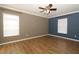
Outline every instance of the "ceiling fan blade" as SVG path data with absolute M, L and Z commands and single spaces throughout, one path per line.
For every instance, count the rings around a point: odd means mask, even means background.
M 58 8 L 54 8 L 50 9 L 50 11 L 56 11 L 57 9 Z
M 51 7 L 54 5 L 52 4 L 47 5 L 50 7 Z
M 46 8 L 40 7 L 38 8 L 40 9 L 44 9 Z

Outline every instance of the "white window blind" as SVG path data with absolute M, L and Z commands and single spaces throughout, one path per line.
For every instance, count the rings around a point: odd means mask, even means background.
M 13 36 L 19 35 L 19 16 L 15 15 L 14 15 L 3 13 L 3 35 L 4 37 Z
M 68 34 L 67 33 L 67 18 L 62 18 L 64 19 L 58 19 L 58 33 Z

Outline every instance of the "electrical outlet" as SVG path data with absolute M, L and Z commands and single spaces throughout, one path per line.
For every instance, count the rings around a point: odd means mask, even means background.
M 78 35 L 74 35 L 75 39 L 77 36 Z

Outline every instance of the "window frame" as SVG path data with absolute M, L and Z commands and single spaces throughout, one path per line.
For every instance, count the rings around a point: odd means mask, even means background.
M 19 36 L 20 34 L 20 30 L 19 25 L 20 27 L 19 21 L 20 23 L 19 15 L 12 14 L 8 13 L 3 13 L 3 37 L 8 37 Z M 10 34 L 12 35 L 8 34 L 10 35 L 5 35 L 5 32 L 4 25 L 5 27 L 4 22 L 5 21 L 4 18 L 5 20 L 4 15 L 9 15 L 7 16 L 11 15 L 10 16 L 18 17 L 17 21 L 18 19 L 18 29 L 17 34 Z
M 68 18 L 60 18 L 62 19 L 58 19 L 57 31 L 57 33 L 66 34 L 68 33 Z M 61 21 L 65 23 L 66 24 L 62 24 L 62 26 L 66 26 L 65 27 L 61 27 L 61 24 L 60 25 L 61 28 L 65 28 L 63 31 L 59 30 L 59 21 Z M 61 20 L 66 20 L 64 21 Z M 64 31 L 65 31 L 65 32 L 64 33 Z

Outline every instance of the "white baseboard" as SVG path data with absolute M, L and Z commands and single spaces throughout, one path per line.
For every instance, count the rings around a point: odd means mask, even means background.
M 74 41 L 79 42 L 79 40 L 75 39 L 73 39 L 61 36 L 49 34 L 47 35 L 52 36 L 65 39 L 68 40 L 70 40 Z
M 44 35 L 37 36 L 28 38 L 17 40 L 4 43 L 0 44 L 1 45 L 3 45 L 13 43 L 22 41 L 26 40 L 33 39 L 45 36 L 49 35 L 48 34 L 44 34 Z
M 4 43 L 0 44 L 0 45 L 4 45 L 12 43 L 19 42 L 21 41 L 33 39 L 45 36 L 48 36 L 46 35 L 57 37 L 65 39 L 74 41 L 79 42 L 79 40 L 68 38 L 56 35 L 49 34 L 45 34 L 43 35 L 37 36 L 28 38 L 17 40 Z

